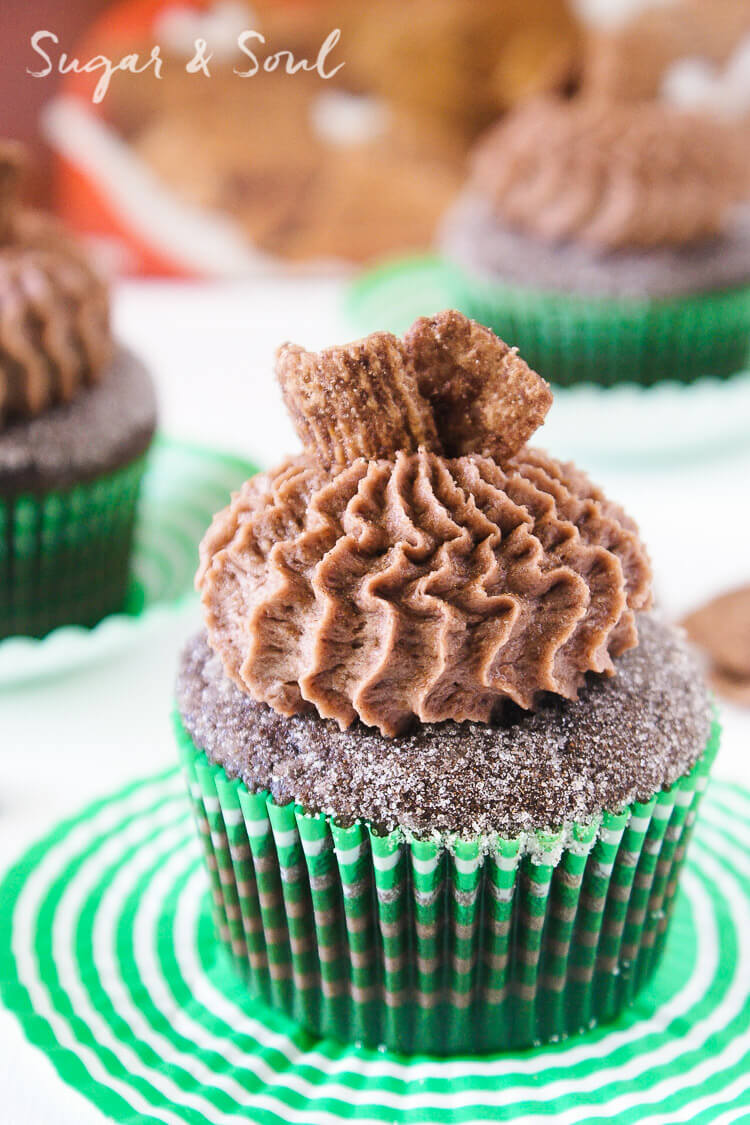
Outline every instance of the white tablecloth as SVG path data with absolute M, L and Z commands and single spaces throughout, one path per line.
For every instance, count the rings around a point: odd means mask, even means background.
M 239 452 L 269 466 L 297 445 L 272 376 L 273 349 L 287 338 L 313 348 L 347 338 L 339 310 L 340 285 L 332 280 L 263 281 L 200 287 L 182 283 L 128 283 L 116 293 L 116 324 L 119 336 L 152 366 L 159 390 L 162 430 L 172 435 Z M 177 648 L 198 618 L 190 612 L 165 626 L 163 633 L 102 664 L 65 677 L 0 692 L 0 865 L 5 866 L 57 820 L 134 777 L 161 769 L 175 761 L 168 721 Z M 714 593 L 750 579 L 750 525 L 747 492 L 750 475 L 750 440 L 747 449 L 696 463 L 685 458 L 672 467 L 626 468 L 586 462 L 591 475 L 637 518 L 652 554 L 658 598 L 667 612 L 674 617 Z M 12 1016 L 0 1009 L 0 1124 L 86 1125 L 104 1120 L 101 1114 L 59 1080 L 46 1058 L 27 1044 Z M 715 772 L 750 784 L 750 713 L 723 706 L 725 736 Z M 562 456 L 575 456 L 575 449 L 552 449 Z

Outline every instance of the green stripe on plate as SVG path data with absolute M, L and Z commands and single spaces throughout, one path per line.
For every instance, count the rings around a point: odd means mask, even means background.
M 143 483 L 135 533 L 131 587 L 126 612 L 110 615 L 92 629 L 75 626 L 58 628 L 42 639 L 14 636 L 0 641 L 0 686 L 54 674 L 90 662 L 122 647 L 129 640 L 190 604 L 195 597 L 193 582 L 198 560 L 198 545 L 214 514 L 229 503 L 230 494 L 258 470 L 249 460 L 159 436 L 151 450 Z
M 750 794 L 714 781 L 703 806 L 663 962 L 646 993 L 617 1024 L 538 1051 L 454 1059 L 406 1058 L 310 1038 L 282 1016 L 251 999 L 216 947 L 207 884 L 181 780 L 172 772 L 133 785 L 60 825 L 7 872 L 0 888 L 5 924 L 0 935 L 0 987 L 4 1002 L 17 1016 L 30 1040 L 49 1056 L 62 1077 L 118 1122 L 225 1123 L 247 1120 L 262 1125 L 330 1125 L 349 1118 L 362 1122 L 457 1122 L 516 1121 L 570 1125 L 577 1122 L 733 1122 L 750 1117 L 750 1083 L 747 980 L 750 973 L 750 859 Z

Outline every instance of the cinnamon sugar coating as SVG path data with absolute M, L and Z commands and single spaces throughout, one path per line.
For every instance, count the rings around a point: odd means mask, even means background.
M 473 158 L 472 187 L 490 200 L 501 222 L 551 242 L 571 240 L 608 250 L 691 244 L 720 234 L 733 207 L 746 197 L 749 165 L 739 132 L 697 113 L 688 113 L 661 103 L 614 103 L 586 96 L 571 100 L 550 97 L 533 100 L 508 115 L 479 142 Z
M 439 448 L 433 415 L 419 392 L 402 343 L 390 333 L 379 332 L 348 345 L 330 348 L 316 355 L 292 344 L 284 344 L 277 352 L 276 372 L 288 411 L 304 445 L 324 468 L 342 468 L 357 458 L 386 456 L 399 450 L 416 450 L 420 445 L 432 449 Z
M 548 384 L 527 365 L 515 349 L 510 347 L 489 329 L 452 309 L 433 316 L 418 319 L 405 336 L 404 343 L 415 372 L 420 393 L 431 402 L 444 451 L 450 456 L 477 453 L 502 461 L 517 452 L 541 425 L 552 403 L 552 395 Z
M 475 452 L 503 460 L 518 451 L 542 423 L 553 400 L 548 384 L 524 362 L 517 352 L 488 329 L 453 309 L 418 319 L 401 340 L 388 332 L 376 332 L 362 340 L 314 354 L 292 344 L 284 344 L 277 352 L 276 372 L 287 408 L 309 457 L 326 470 L 346 467 L 358 457 L 382 458 L 423 448 L 452 457 Z
M 33 417 L 55 405 L 69 402 L 78 390 L 97 381 L 114 353 L 109 321 L 109 299 L 106 286 L 87 262 L 82 252 L 51 217 L 20 208 L 17 199 L 20 163 L 18 146 L 0 145 L 0 425 L 9 420 Z
M 678 631 L 651 614 L 639 615 L 640 644 L 620 657 L 616 677 L 588 676 L 576 702 L 546 695 L 535 712 L 520 712 L 511 705 L 503 722 L 494 725 L 466 722 L 423 725 L 393 740 L 359 724 L 346 731 L 313 713 L 286 719 L 227 680 L 222 665 L 201 634 L 188 643 L 181 658 L 176 703 L 193 742 L 232 777 L 240 777 L 251 791 L 269 790 L 277 803 L 296 802 L 311 813 L 324 812 L 348 824 L 359 818 L 385 832 L 400 827 L 422 838 L 454 833 L 471 838 L 498 833 L 506 836 L 586 822 L 605 810 L 615 813 L 635 800 L 644 801 L 688 772 L 707 744 L 712 713 L 698 660 Z

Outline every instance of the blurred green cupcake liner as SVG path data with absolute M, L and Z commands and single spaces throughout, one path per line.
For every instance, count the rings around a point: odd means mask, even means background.
M 706 748 L 691 772 L 649 800 L 564 831 L 516 838 L 414 839 L 397 830 L 383 835 L 364 822 L 343 826 L 330 816 L 308 814 L 295 804 L 276 805 L 268 792 L 252 793 L 197 749 L 176 715 L 177 742 L 208 870 L 219 940 L 253 993 L 317 1035 L 410 1053 L 452 1054 L 518 1048 L 557 1040 L 612 1019 L 632 1002 L 659 963 L 688 841 L 720 738 L 715 722 Z
M 670 299 L 592 298 L 570 293 L 541 292 L 499 284 L 456 271 L 457 303 L 463 312 L 494 330 L 499 336 L 517 346 L 528 364 L 552 382 L 565 387 L 586 382 L 606 386 L 627 382 L 648 386 L 666 380 L 688 383 L 708 376 L 727 378 L 750 367 L 750 286 Z
M 138 498 L 147 458 L 145 454 L 115 470 L 73 486 L 40 493 L 29 492 L 0 497 L 0 637 L 19 635 L 40 637 L 63 625 L 93 626 L 105 616 L 125 608 L 130 582 L 129 568 Z

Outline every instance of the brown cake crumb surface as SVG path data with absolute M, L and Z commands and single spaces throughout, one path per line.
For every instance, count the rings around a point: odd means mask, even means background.
M 183 653 L 177 686 L 178 710 L 195 744 L 253 791 L 268 789 L 279 804 L 294 801 L 310 811 L 334 815 L 349 823 L 359 817 L 387 831 L 398 826 L 421 837 L 436 834 L 518 834 L 589 821 L 603 810 L 617 811 L 634 800 L 645 800 L 686 773 L 705 748 L 712 716 L 698 661 L 679 630 L 665 624 L 653 613 L 639 617 L 640 644 L 618 659 L 616 677 L 590 676 L 575 702 L 548 695 L 534 714 L 508 706 L 499 725 L 447 722 L 417 726 L 413 733 L 390 739 L 360 724 L 343 731 L 334 722 L 309 713 L 286 718 L 241 691 L 228 679 L 202 633 L 191 640 Z
M 9 496 L 22 492 L 62 488 L 116 469 L 147 449 L 155 432 L 157 411 L 153 381 L 143 365 L 132 353 L 120 347 L 101 381 L 84 389 L 68 403 L 60 403 L 36 417 L 17 420 L 0 431 L 0 495 Z
M 441 252 L 471 274 L 493 283 L 555 293 L 573 293 L 585 296 L 644 299 L 673 297 L 745 285 L 750 277 L 750 207 L 739 207 L 721 234 L 683 246 L 668 246 L 603 252 L 598 248 L 574 241 L 554 244 L 500 222 L 489 201 L 469 190 L 458 197 L 443 221 L 438 241 Z

